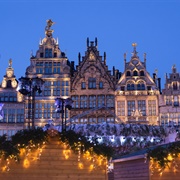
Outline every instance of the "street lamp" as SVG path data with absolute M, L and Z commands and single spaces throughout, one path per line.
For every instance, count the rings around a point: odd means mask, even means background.
M 36 78 L 21 77 L 20 79 L 19 77 L 19 81 L 18 85 L 17 90 L 18 91 L 22 94 L 28 97 L 28 128 L 30 129 L 32 122 L 32 128 L 34 128 L 34 120 L 35 98 L 35 93 L 38 92 L 40 94 L 42 91 L 42 89 L 44 82 L 41 78 L 35 77 Z
M 61 113 L 62 127 L 62 132 L 65 131 L 66 131 L 66 116 L 65 117 L 65 122 L 64 119 L 64 114 L 66 115 L 66 109 L 71 110 L 73 101 L 71 98 L 66 98 L 68 99 L 62 98 L 56 98 L 55 101 L 56 110 L 54 110 L 58 113 Z

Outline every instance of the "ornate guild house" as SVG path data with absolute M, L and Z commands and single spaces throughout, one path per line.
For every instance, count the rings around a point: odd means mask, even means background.
M 146 69 L 146 54 L 144 54 L 144 62 L 141 62 L 137 54 L 136 47 L 137 43 L 133 43 L 133 51 L 132 56 L 129 62 L 126 62 L 126 53 L 124 56 L 124 61 L 125 69 L 122 75 L 117 84 L 117 88 L 115 93 L 116 95 L 116 115 L 120 118 L 122 122 L 127 123 L 139 123 L 154 124 L 158 124 L 158 97 L 159 95 L 158 80 L 155 73 L 153 74 L 153 78 L 150 76 Z
M 177 71 L 177 69 L 175 65 L 172 67 L 172 71 L 169 75 L 169 78 L 167 74 L 166 73 L 166 78 L 165 87 L 162 91 L 162 96 L 160 96 L 160 104 L 159 102 L 160 110 L 159 114 L 160 118 L 160 124 L 165 125 L 180 125 L 180 86 L 180 75 Z
M 113 68 L 113 75 L 108 69 L 106 62 L 106 53 L 104 53 L 104 57 L 100 56 L 99 52 L 97 48 L 98 45 L 96 37 L 95 42 L 91 41 L 89 44 L 89 39 L 87 39 L 87 49 L 84 56 L 81 58 L 80 52 L 78 57 L 79 59 L 79 63 L 71 79 L 71 96 L 73 101 L 74 101 L 73 105 L 73 109 L 70 111 L 71 115 L 71 119 L 72 123 L 89 123 L 87 124 L 96 123 L 101 123 L 105 122 L 114 123 L 115 121 L 115 113 L 114 109 L 115 105 L 114 94 L 116 82 L 120 75 L 119 71 Z
M 66 98 L 70 96 L 70 63 L 67 58 L 64 52 L 60 51 L 58 40 L 53 38 L 53 31 L 50 27 L 54 24 L 51 20 L 47 20 L 47 25 L 45 29 L 45 38 L 41 40 L 40 39 L 39 48 L 37 51 L 35 56 L 30 57 L 30 66 L 26 70 L 26 78 L 32 82 L 39 86 L 37 80 L 41 79 L 44 81 L 40 83 L 42 90 L 40 90 L 40 87 L 37 88 L 33 98 L 33 93 L 31 98 L 27 97 L 25 103 L 25 127 L 38 126 L 44 126 L 50 119 L 54 121 L 55 125 L 60 124 L 61 118 L 60 114 L 55 111 L 55 105 L 54 107 L 55 98 L 60 97 L 60 96 Z

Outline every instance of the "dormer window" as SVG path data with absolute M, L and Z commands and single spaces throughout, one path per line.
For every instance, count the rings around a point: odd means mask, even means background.
M 96 87 L 96 78 L 89 78 L 88 81 L 88 88 L 91 89 L 95 89 Z
M 144 71 L 140 71 L 140 76 L 144 76 Z
M 177 90 L 177 82 L 173 82 L 173 90 Z
M 45 51 L 45 58 L 52 58 L 52 49 L 46 48 Z
M 138 72 L 136 70 L 133 72 L 133 76 L 138 76 Z
M 126 74 L 126 76 L 131 76 L 130 71 L 127 71 Z

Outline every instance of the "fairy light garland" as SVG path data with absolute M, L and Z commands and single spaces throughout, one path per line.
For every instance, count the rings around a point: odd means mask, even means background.
M 172 168 L 174 172 L 177 172 L 178 169 L 178 165 L 177 161 L 180 161 L 180 141 L 177 142 L 175 142 L 168 144 L 168 145 L 155 148 L 154 149 L 149 151 L 147 155 L 148 160 L 149 158 L 150 165 L 149 163 L 149 167 L 151 174 L 152 175 L 154 175 L 156 173 L 158 173 L 161 177 L 165 171 L 166 171 L 170 168 Z M 145 161 L 146 163 L 146 160 Z

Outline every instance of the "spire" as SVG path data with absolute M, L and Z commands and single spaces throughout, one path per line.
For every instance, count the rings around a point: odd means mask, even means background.
M 146 68 L 146 53 L 144 53 L 144 65 Z
M 54 30 L 50 29 L 53 24 L 54 24 L 56 23 L 51 20 L 51 19 L 47 19 L 49 20 L 46 20 L 47 24 L 45 28 L 45 33 L 47 37 L 52 37 L 52 32 L 53 34 Z
M 30 57 L 33 57 L 33 50 L 31 50 L 30 55 Z
M 176 65 L 173 65 L 172 68 L 172 73 L 176 73 Z
M 95 45 L 97 49 L 98 44 L 97 37 L 95 39 Z
M 126 68 L 126 59 L 127 53 L 124 53 L 124 65 Z
M 124 61 L 126 61 L 126 55 L 128 54 L 124 53 Z
M 42 39 L 40 37 L 39 45 L 42 45 Z
M 136 51 L 137 43 L 132 43 L 132 45 L 134 48 L 132 54 L 132 56 L 137 56 L 137 53 L 139 52 Z
M 81 55 L 79 51 L 78 56 L 78 62 L 80 65 L 81 59 Z
M 57 36 L 56 44 L 58 45 L 59 43 L 58 38 Z
M 104 52 L 104 64 L 106 64 L 106 52 Z
M 89 38 L 87 38 L 87 47 L 89 47 Z

